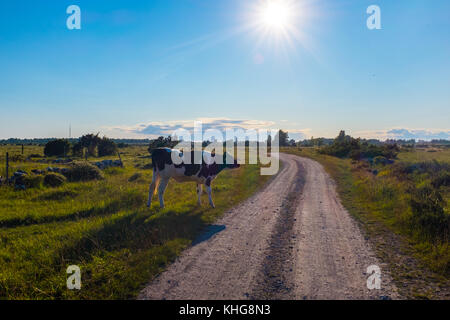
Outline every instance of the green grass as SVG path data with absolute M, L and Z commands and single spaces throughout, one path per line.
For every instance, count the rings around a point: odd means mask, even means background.
M 151 169 L 143 169 L 150 161 L 145 146 L 131 146 L 121 150 L 125 168 L 114 168 L 105 170 L 105 180 L 65 184 L 56 188 L 41 188 L 18 191 L 8 187 L 0 187 L 0 298 L 13 299 L 125 299 L 134 298 L 143 285 L 160 272 L 193 241 L 208 224 L 212 223 L 228 209 L 248 197 L 264 184 L 268 177 L 260 176 L 258 165 L 247 165 L 235 170 L 226 170 L 220 174 L 213 184 L 213 193 L 216 209 L 210 209 L 205 193 L 202 207 L 197 206 L 195 184 L 170 182 L 165 195 L 166 208 L 161 210 L 155 197 L 150 209 L 145 206 L 148 189 L 152 174 Z M 66 288 L 66 268 L 72 264 L 80 266 L 82 275 L 82 290 L 72 290 Z M 64 167 L 58 164 L 41 164 L 34 161 L 11 162 L 10 174 L 18 169 L 30 170 L 49 166 Z M 0 146 L 0 162 L 4 164 L 4 153 L 20 154 L 21 146 Z M 43 147 L 25 146 L 25 158 L 32 153 L 43 154 Z M 89 161 L 99 161 L 97 157 Z
M 437 160 L 438 161 L 450 162 L 450 148 L 439 149 L 435 148 L 428 148 L 424 149 L 416 149 L 412 151 L 404 151 L 399 153 L 398 158 L 400 161 L 417 162 Z
M 391 265 L 392 269 L 398 273 L 393 275 L 401 280 L 402 285 L 406 282 L 405 278 L 411 277 L 409 269 L 402 265 L 411 256 L 418 260 L 421 270 L 429 270 L 434 278 L 430 280 L 448 284 L 450 277 L 450 248 L 448 240 L 432 241 L 411 225 L 411 209 L 409 200 L 411 196 L 408 192 L 409 184 L 391 173 L 391 166 L 384 166 L 371 167 L 366 164 L 348 159 L 343 159 L 321 154 L 314 148 L 282 148 L 281 152 L 286 152 L 313 159 L 321 163 L 336 182 L 337 190 L 344 206 L 361 224 L 366 232 L 373 241 L 380 256 Z M 447 148 L 436 152 L 429 152 L 425 150 L 416 150 L 399 153 L 397 162 L 417 163 L 418 162 L 435 160 L 450 163 L 450 152 Z M 413 184 L 420 185 L 426 183 L 429 177 L 421 176 L 414 176 Z M 448 201 L 450 193 L 448 188 L 443 188 L 442 193 L 447 202 L 445 209 L 446 213 L 449 213 Z M 376 176 L 372 172 L 375 168 L 379 171 Z M 402 244 L 393 244 L 399 239 Z M 420 271 L 418 277 L 424 277 Z M 405 257 L 401 257 L 400 250 Z

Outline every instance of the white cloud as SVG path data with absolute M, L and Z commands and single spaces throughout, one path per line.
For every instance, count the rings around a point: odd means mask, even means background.
M 225 134 L 226 129 L 231 129 L 236 130 L 241 129 L 245 130 L 250 129 L 281 129 L 289 131 L 289 137 L 297 140 L 305 138 L 310 129 L 292 129 L 286 128 L 286 120 L 282 121 L 278 123 L 274 121 L 265 120 L 243 119 L 217 118 L 198 118 L 194 120 L 183 120 L 161 121 L 147 122 L 129 126 L 121 126 L 103 127 L 103 133 L 110 137 L 143 138 L 155 138 L 162 135 L 167 136 L 173 134 L 176 130 L 181 128 L 193 132 L 195 121 L 201 121 L 203 130 L 213 129 L 221 131 Z M 288 127 L 295 127 L 291 123 Z
M 209 129 L 215 129 L 221 131 L 225 135 L 226 128 L 235 130 L 240 129 L 246 130 L 247 129 L 281 129 L 288 132 L 290 139 L 301 140 L 310 138 L 313 134 L 318 137 L 323 136 L 319 131 L 308 128 L 303 129 L 299 129 L 297 124 L 288 120 L 273 121 L 267 120 L 216 118 L 196 118 L 198 119 L 184 120 L 160 121 L 147 122 L 128 126 L 121 126 L 103 127 L 101 133 L 113 138 L 134 138 L 138 139 L 147 138 L 155 138 L 162 135 L 167 136 L 173 134 L 175 130 L 182 128 L 187 130 L 193 132 L 195 121 L 202 121 L 203 132 Z M 444 139 L 450 140 L 450 129 L 418 129 L 395 127 L 393 128 L 376 130 L 360 131 L 353 131 L 349 130 L 349 134 L 355 137 L 367 138 L 368 139 L 373 138 L 382 140 L 391 139 L 412 139 L 421 140 Z
M 392 128 L 386 130 L 364 131 L 355 132 L 354 135 L 355 136 L 363 138 L 374 138 L 382 140 L 391 139 L 408 139 L 422 140 L 445 139 L 450 139 L 450 130 L 446 129 L 418 129 L 396 128 Z

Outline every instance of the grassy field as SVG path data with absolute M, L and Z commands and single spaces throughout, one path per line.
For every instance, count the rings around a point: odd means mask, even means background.
M 411 298 L 432 298 L 444 290 L 448 290 L 450 275 L 450 250 L 448 237 L 436 239 L 426 236 L 411 223 L 412 212 L 410 202 L 412 197 L 409 192 L 411 185 L 419 187 L 430 183 L 431 177 L 426 174 L 415 174 L 408 180 L 396 176 L 392 165 L 386 165 L 370 166 L 362 162 L 339 158 L 318 153 L 316 148 L 283 148 L 282 151 L 311 158 L 321 163 L 337 183 L 337 190 L 344 205 L 355 218 L 360 222 L 372 241 L 380 257 L 390 264 L 394 277 L 401 286 L 402 293 Z M 436 160 L 442 163 L 450 163 L 450 149 L 445 149 L 434 151 L 416 149 L 408 152 L 404 151 L 399 153 L 397 163 L 408 165 Z M 450 214 L 448 203 L 450 196 L 450 191 L 448 187 L 440 187 L 445 203 L 445 214 Z
M 143 285 L 162 270 L 193 241 L 206 226 L 212 223 L 228 209 L 248 197 L 265 183 L 268 177 L 261 176 L 257 165 L 247 165 L 237 169 L 223 171 L 213 183 L 213 193 L 216 209 L 210 209 L 205 193 L 202 207 L 197 207 L 195 184 L 170 182 L 165 195 L 166 209 L 160 209 L 158 201 L 154 200 L 150 210 L 145 205 L 152 171 L 148 165 L 151 161 L 145 146 L 131 146 L 121 150 L 124 168 L 110 168 L 105 170 L 105 180 L 85 182 L 68 182 L 58 188 L 41 187 L 16 192 L 12 187 L 0 186 L 0 299 L 132 299 Z M 32 154 L 43 155 L 43 147 L 25 145 L 25 155 L 21 157 L 21 146 L 0 146 L 0 175 L 4 176 L 5 153 L 9 152 L 14 161 L 11 162 L 10 175 L 17 170 L 45 169 L 49 166 L 63 167 L 63 165 L 39 163 L 40 158 L 25 159 Z M 82 290 L 67 290 L 66 285 L 66 270 L 69 265 L 77 265 L 81 268 Z M 98 161 L 102 158 L 92 158 L 88 161 Z

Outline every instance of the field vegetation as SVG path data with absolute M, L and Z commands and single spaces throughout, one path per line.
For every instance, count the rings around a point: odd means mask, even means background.
M 379 254 L 390 264 L 395 276 L 403 288 L 410 280 L 422 278 L 426 281 L 438 284 L 433 288 L 423 284 L 423 288 L 415 287 L 413 282 L 406 296 L 429 298 L 437 294 L 436 290 L 447 290 L 450 278 L 450 249 L 449 245 L 450 211 L 448 204 L 450 197 L 450 149 L 445 147 L 441 148 L 402 148 L 392 145 L 376 146 L 362 145 L 356 140 L 341 133 L 332 144 L 322 147 L 306 147 L 282 148 L 282 151 L 308 157 L 320 162 L 337 183 L 337 190 L 344 205 L 362 225 L 374 242 Z M 419 265 L 413 267 L 409 256 L 413 257 Z M 430 270 L 428 274 L 420 270 Z M 396 240 L 401 242 L 397 247 Z
M 160 209 L 158 201 L 154 201 L 150 209 L 145 206 L 152 173 L 148 145 L 121 145 L 120 150 L 124 167 L 111 167 L 101 171 L 88 162 L 109 159 L 117 160 L 117 156 L 89 158 L 87 162 L 81 157 L 72 157 L 76 164 L 52 163 L 57 157 L 44 158 L 44 146 L 25 146 L 23 156 L 21 146 L 3 145 L 0 149 L 0 176 L 5 176 L 5 152 L 10 154 L 10 175 L 19 169 L 28 173 L 27 178 L 32 180 L 23 191 L 10 186 L 0 185 L 0 299 L 127 299 L 134 298 L 143 285 L 162 270 L 193 242 L 206 226 L 212 223 L 228 209 L 249 196 L 265 183 L 267 177 L 261 176 L 257 165 L 246 165 L 234 170 L 224 170 L 213 183 L 213 195 L 217 209 L 210 209 L 206 194 L 201 208 L 197 206 L 195 183 L 170 183 L 165 195 L 166 209 Z M 68 290 L 66 286 L 68 265 L 78 265 L 81 269 L 82 290 Z M 30 174 L 32 169 L 45 170 L 50 166 L 70 169 L 70 174 L 48 173 L 41 175 Z M 93 147 L 89 152 L 96 155 Z

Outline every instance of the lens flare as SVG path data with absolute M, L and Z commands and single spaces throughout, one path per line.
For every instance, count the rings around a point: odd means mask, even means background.
M 267 2 L 261 11 L 261 19 L 263 24 L 270 28 L 275 29 L 283 29 L 287 27 L 290 23 L 291 16 L 289 8 L 286 2 L 279 1 L 271 1 Z

